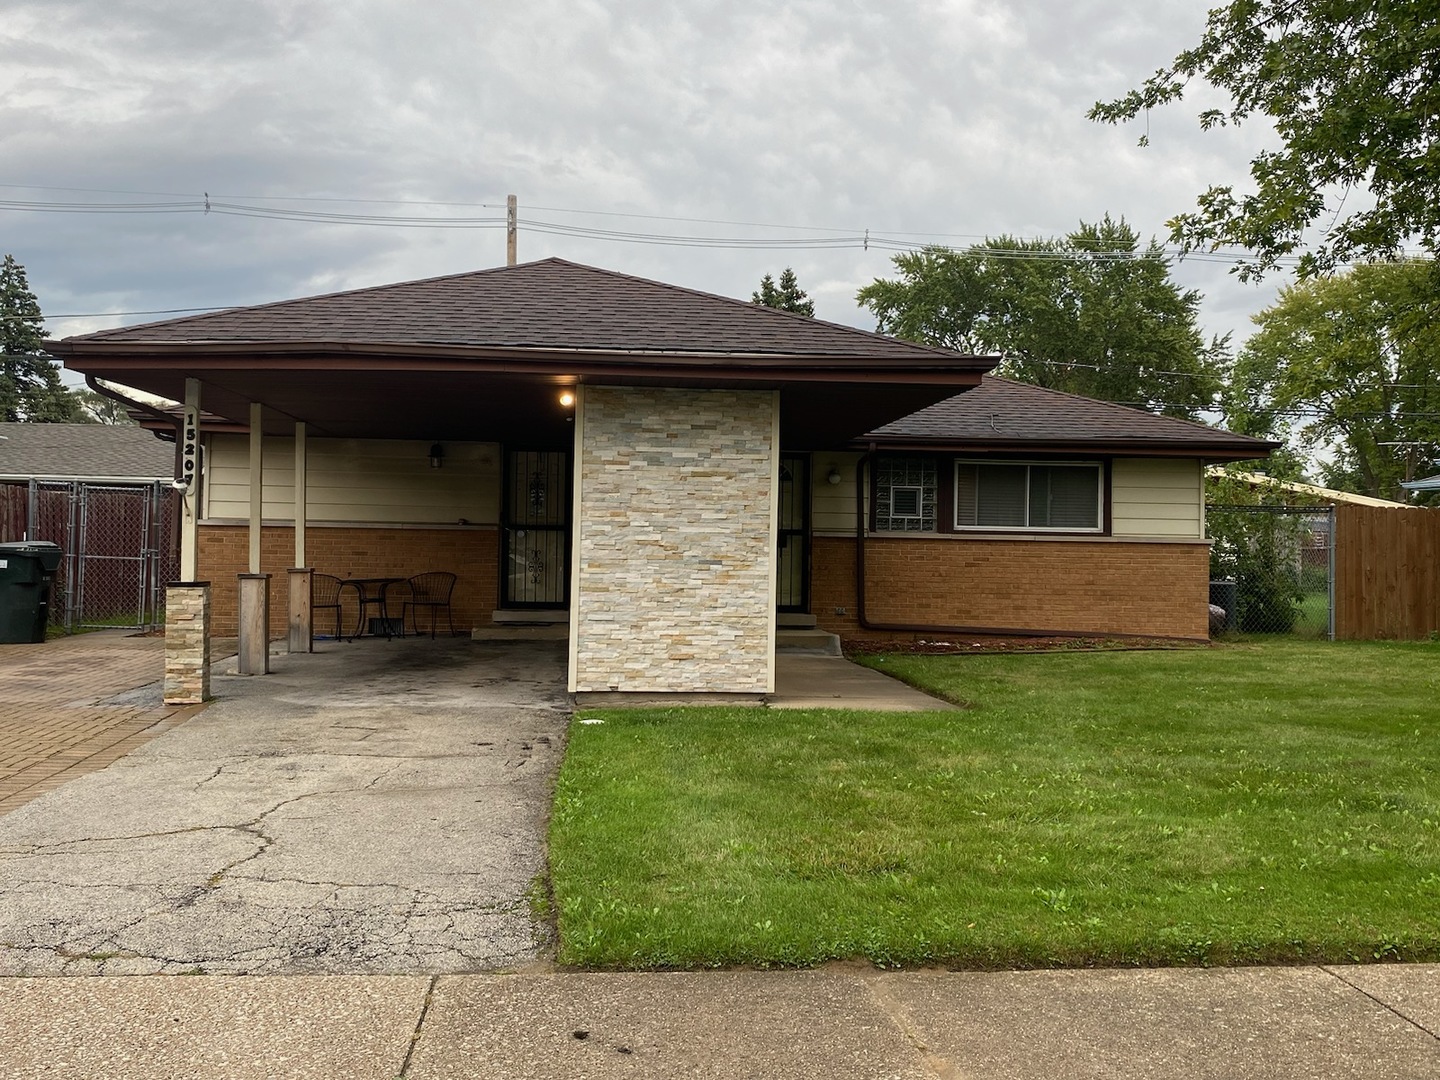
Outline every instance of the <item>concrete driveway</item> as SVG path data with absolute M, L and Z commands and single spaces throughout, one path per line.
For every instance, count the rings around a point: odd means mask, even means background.
M 533 919 L 526 891 L 545 867 L 543 845 L 549 794 L 569 719 L 561 642 L 489 643 L 425 639 L 322 644 L 314 655 L 276 656 L 269 677 L 217 676 L 214 703 L 196 718 L 140 747 L 108 768 L 72 781 L 0 819 L 0 975 L 175 973 L 452 973 L 517 967 L 537 956 L 545 929 Z

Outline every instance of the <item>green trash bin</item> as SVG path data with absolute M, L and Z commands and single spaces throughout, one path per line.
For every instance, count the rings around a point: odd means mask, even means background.
M 45 641 L 51 588 L 55 573 L 61 563 L 62 553 L 57 544 L 44 541 L 0 543 L 0 643 L 39 643 Z

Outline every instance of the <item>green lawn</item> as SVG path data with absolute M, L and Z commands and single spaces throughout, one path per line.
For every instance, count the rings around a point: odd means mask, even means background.
M 912 714 L 712 708 L 588 711 L 572 728 L 551 825 L 551 860 L 562 963 L 608 967 L 814 964 L 831 958 L 864 957 L 881 964 L 983 967 L 1440 959 L 1440 645 L 1279 641 L 1180 651 L 942 657 L 881 655 L 866 662 L 970 706 L 962 711 Z

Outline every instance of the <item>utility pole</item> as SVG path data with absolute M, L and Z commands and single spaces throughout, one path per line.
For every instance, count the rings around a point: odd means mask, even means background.
M 513 266 L 517 265 L 517 197 L 511 193 L 507 198 L 507 259 L 506 266 Z

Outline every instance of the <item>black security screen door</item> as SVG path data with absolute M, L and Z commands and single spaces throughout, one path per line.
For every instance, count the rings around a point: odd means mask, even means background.
M 777 588 L 776 597 L 777 611 L 805 613 L 808 609 L 809 557 L 808 544 L 809 470 L 807 457 L 785 455 L 781 457 L 779 495 Z
M 571 489 L 568 452 L 562 451 L 508 451 L 506 455 L 505 484 L 502 500 L 501 588 L 503 608 L 564 607 L 568 602 L 569 525 Z

